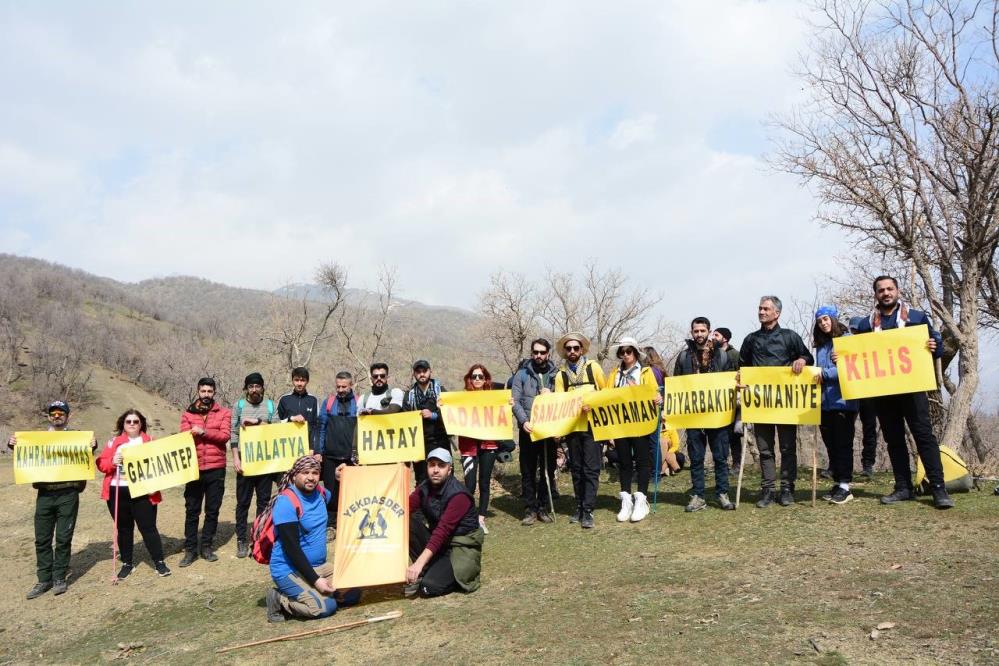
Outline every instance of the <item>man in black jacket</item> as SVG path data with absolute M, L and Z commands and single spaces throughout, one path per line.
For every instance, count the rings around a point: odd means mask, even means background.
M 308 429 L 310 448 L 317 460 L 321 460 L 321 451 L 318 445 L 319 440 L 318 425 L 318 403 L 317 398 L 307 392 L 307 386 L 309 382 L 309 371 L 303 367 L 297 367 L 292 372 L 293 391 L 282 396 L 279 400 L 277 409 L 278 417 L 281 421 L 288 421 L 308 424 Z
M 320 407 L 319 420 L 319 448 L 322 453 L 322 484 L 331 491 L 333 496 L 328 505 L 329 527 L 335 529 L 337 524 L 339 486 L 336 471 L 340 465 L 353 465 L 356 461 L 355 437 L 357 420 L 358 401 L 353 389 L 353 378 L 351 372 L 341 371 L 335 376 L 335 393 L 329 396 Z
M 422 415 L 425 455 L 436 448 L 452 449 L 446 432 L 437 402 L 439 395 L 446 390 L 432 375 L 432 370 L 429 362 L 422 359 L 415 362 L 412 368 L 414 383 L 407 393 L 403 402 L 403 411 L 419 411 Z M 417 485 L 427 479 L 427 459 L 414 463 L 414 472 Z
M 544 475 L 549 472 L 544 467 L 544 447 L 548 447 L 548 464 L 554 467 L 554 442 L 551 438 L 532 442 L 531 437 L 532 425 L 529 419 L 535 396 L 552 391 L 556 367 L 549 358 L 551 344 L 547 339 L 539 338 L 531 342 L 532 357 L 530 361 L 522 365 L 512 378 L 511 387 L 513 403 L 512 410 L 518 425 L 519 434 L 520 468 L 522 479 L 522 494 L 526 505 L 523 525 L 532 525 L 539 520 L 549 523 L 554 521 L 549 511 L 552 500 L 547 492 L 543 492 Z M 542 467 L 540 485 L 538 479 L 538 467 Z
M 799 374 L 805 366 L 814 364 L 814 358 L 800 336 L 793 331 L 780 327 L 778 322 L 782 307 L 780 299 L 775 296 L 769 295 L 761 298 L 758 310 L 760 329 L 748 335 L 743 342 L 740 354 L 740 367 L 771 367 L 790 366 L 795 374 Z M 774 489 L 776 480 L 775 447 L 778 438 L 781 458 L 781 487 L 778 502 L 783 506 L 789 506 L 794 503 L 794 486 L 797 474 L 796 439 L 797 425 L 754 424 L 763 480 L 761 496 L 757 504 L 757 508 L 767 508 L 774 500 Z

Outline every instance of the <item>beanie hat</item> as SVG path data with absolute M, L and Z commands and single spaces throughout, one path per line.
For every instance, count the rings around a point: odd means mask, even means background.
M 261 374 L 257 372 L 254 372 L 247 375 L 244 380 L 244 391 L 250 384 L 259 384 L 260 386 L 264 386 L 264 380 Z

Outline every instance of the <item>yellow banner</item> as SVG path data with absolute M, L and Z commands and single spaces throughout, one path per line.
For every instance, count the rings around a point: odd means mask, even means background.
M 513 435 L 511 397 L 511 390 L 484 390 L 482 391 L 465 391 L 445 392 L 440 395 L 438 401 L 446 430 L 449 435 L 458 435 L 483 440 L 509 440 Z
M 16 484 L 43 482 L 61 482 L 85 480 L 92 480 L 96 474 L 92 447 L 93 432 L 85 431 L 31 431 L 15 433 L 17 443 L 14 449 L 14 475 Z
M 737 398 L 736 391 L 735 372 L 719 372 L 666 377 L 664 381 L 664 395 L 663 414 L 668 425 L 675 429 L 710 429 L 728 426 L 734 421 Z
M 357 442 L 359 462 L 363 465 L 425 460 L 425 454 L 422 415 L 417 411 L 380 415 L 359 415 L 357 421 Z
M 298 458 L 311 453 L 307 423 L 290 422 L 241 427 L 239 445 L 240 457 L 244 475 L 251 476 L 273 473 L 282 473 L 290 469 Z
M 821 388 L 814 378 L 820 369 L 807 365 L 800 374 L 795 375 L 789 366 L 778 367 L 745 367 L 740 369 L 742 384 L 747 387 L 741 391 L 743 421 L 748 423 L 777 424 L 818 425 L 821 419 Z
M 193 437 L 190 432 L 184 432 L 138 445 L 122 448 L 122 472 L 128 483 L 130 493 L 132 497 L 150 494 L 160 490 L 184 484 L 199 479 L 198 461 Z
M 904 328 L 833 338 L 833 346 L 838 356 L 837 365 L 840 387 L 844 398 L 853 399 L 936 390 L 937 384 L 932 353 L 925 347 L 930 334 L 924 324 Z
M 333 585 L 338 589 L 344 589 L 404 582 L 409 560 L 409 470 L 404 464 L 369 467 L 351 466 L 344 468 L 341 479 L 338 508 L 339 514 L 337 534 L 334 544 L 334 566 Z
M 659 420 L 659 408 L 655 403 L 655 398 L 658 392 L 656 386 L 645 384 L 607 389 L 584 394 L 584 403 L 589 406 L 588 418 L 595 441 L 604 441 L 617 438 L 638 437 L 648 435 L 655 431 Z
M 571 392 L 551 392 L 538 395 L 533 402 L 530 418 L 530 422 L 532 426 L 531 439 L 535 441 L 552 437 L 564 436 L 576 431 L 585 431 L 588 426 L 586 417 L 582 410 L 584 396 L 588 395 L 591 391 L 573 391 Z

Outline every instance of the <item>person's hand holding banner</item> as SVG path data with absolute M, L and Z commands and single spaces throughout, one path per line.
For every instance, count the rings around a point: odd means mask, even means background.
M 547 438 L 564 436 L 576 431 L 585 431 L 588 426 L 586 416 L 582 411 L 584 395 L 590 393 L 585 391 L 573 391 L 569 392 L 552 392 L 539 394 L 534 400 L 529 420 L 532 426 L 530 434 L 532 442 Z
M 840 387 L 845 400 L 935 390 L 937 385 L 932 354 L 926 345 L 930 335 L 925 324 L 870 333 L 833 338 Z
M 419 412 L 412 411 L 378 415 L 359 415 L 357 422 L 357 444 L 359 463 L 363 465 L 399 462 L 419 461 L 425 459 L 425 453 L 422 416 Z
M 481 440 L 506 440 L 512 437 L 513 421 L 510 390 L 483 390 L 479 391 L 451 391 L 442 393 L 438 400 L 445 428 L 449 435 L 458 435 Z
M 122 462 L 122 476 L 127 480 L 131 496 L 136 497 L 153 493 L 160 490 L 184 484 L 199 479 L 198 463 L 194 441 L 190 432 L 183 432 L 135 446 L 123 447 Z
M 815 380 L 815 374 L 820 370 L 813 366 L 806 366 L 800 374 L 795 374 L 790 366 L 775 367 L 744 367 L 740 371 L 743 388 L 740 394 L 743 421 L 747 423 L 808 425 L 818 425 L 821 420 L 821 387 Z
M 730 425 L 735 420 L 735 408 L 737 403 L 736 372 L 717 372 L 666 377 L 664 381 L 664 392 L 663 415 L 670 428 L 678 429 L 709 428 L 718 428 Z
M 45 431 L 15 432 L 16 444 L 14 448 L 14 475 L 16 484 L 93 480 L 95 475 L 95 466 L 92 447 L 93 431 Z
M 290 422 L 246 427 L 241 428 L 239 445 L 242 473 L 247 476 L 284 472 L 291 468 L 296 459 L 309 453 L 308 423 Z

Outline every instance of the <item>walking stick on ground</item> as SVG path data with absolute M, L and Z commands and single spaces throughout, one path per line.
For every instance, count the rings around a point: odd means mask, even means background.
M 738 509 L 741 497 L 741 490 L 743 479 L 746 455 L 746 451 L 749 447 L 748 432 L 747 424 L 743 423 L 743 438 L 744 440 L 742 448 L 737 484 L 736 499 L 735 505 L 737 510 Z
M 402 611 L 393 611 L 383 615 L 334 626 L 305 631 L 247 643 L 217 649 L 216 654 L 223 653 L 239 649 L 287 640 L 292 640 L 345 630 L 379 622 L 396 619 L 402 616 Z
M 652 513 L 656 514 L 658 492 L 661 474 L 661 470 L 662 458 L 661 454 L 662 430 L 662 406 L 660 405 L 658 412 L 654 443 L 655 449 L 654 492 L 652 509 Z M 662 387 L 659 390 L 661 396 Z
M 544 476 L 547 489 L 550 508 L 553 519 L 555 514 L 555 512 L 548 466 L 547 443 L 542 443 L 544 460 L 544 465 L 543 476 Z
M 120 466 L 116 466 L 114 481 L 115 497 L 113 528 L 112 551 L 112 566 L 113 570 L 112 585 L 116 585 L 118 581 L 117 575 L 114 570 L 117 565 L 116 561 L 118 549 L 118 527 L 120 488 L 119 484 L 120 478 Z
M 816 505 L 817 483 L 817 448 L 816 443 L 813 438 L 812 469 L 812 490 L 811 505 L 814 509 Z

